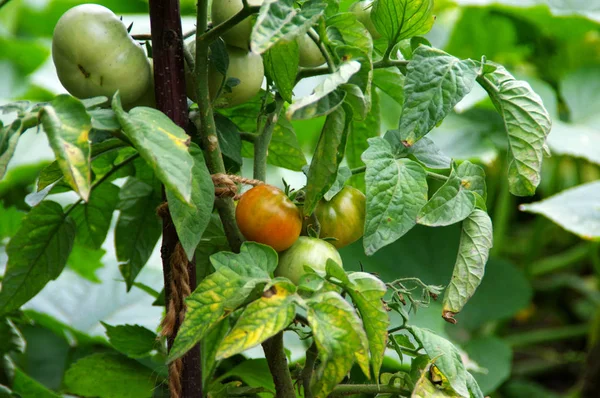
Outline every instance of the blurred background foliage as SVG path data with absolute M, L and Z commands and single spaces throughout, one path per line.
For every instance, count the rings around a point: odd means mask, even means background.
M 597 236 L 578 232 L 579 223 L 600 223 L 600 189 L 594 183 L 581 194 L 556 205 L 565 211 L 553 222 L 543 216 L 519 211 L 520 205 L 548 198 L 567 189 L 597 181 L 600 175 L 600 1 L 522 0 L 435 0 L 437 22 L 427 37 L 432 44 L 458 57 L 480 59 L 482 55 L 507 67 L 515 76 L 527 80 L 542 97 L 554 120 L 548 143 L 553 155 L 544 161 L 542 182 L 534 198 L 510 197 L 505 177 L 506 145 L 502 123 L 484 92 L 475 89 L 430 136 L 446 154 L 456 159 L 468 159 L 484 166 L 488 177 L 488 207 L 493 218 L 495 245 L 481 287 L 459 316 L 457 326 L 444 323 L 438 303 L 419 309 L 413 322 L 453 339 L 483 371 L 476 375 L 484 393 L 496 397 L 509 397 L 598 396 L 600 380 L 598 346 L 600 319 L 600 256 Z M 66 371 L 74 361 L 90 353 L 110 351 L 100 319 L 109 324 L 137 323 L 156 331 L 162 308 L 150 305 L 155 299 L 138 288 L 126 294 L 109 236 L 104 248 L 95 252 L 76 252 L 69 259 L 70 272 L 66 272 L 28 304 L 19 328 L 26 343 L 11 358 L 30 380 L 59 391 Z M 50 57 L 50 41 L 54 25 L 62 13 L 82 0 L 12 0 L 0 9 L 0 102 L 25 98 L 44 102 L 63 90 L 58 81 Z M 342 251 L 346 268 L 378 273 L 386 280 L 415 276 L 430 284 L 447 284 L 457 253 L 459 229 L 455 226 L 444 228 L 417 227 L 405 237 L 369 258 L 365 256 L 360 241 Z M 5 179 L 0 182 L 0 275 L 6 260 L 3 245 L 14 232 L 28 207 L 24 197 L 31 192 L 38 173 L 53 158 L 42 135 L 30 130 L 22 140 Z M 148 33 L 147 0 L 107 0 L 99 2 L 134 24 L 133 33 Z M 268 385 L 270 381 L 256 372 L 265 364 L 247 362 L 237 368 L 235 358 L 223 365 L 225 375 Z M 323 120 L 315 119 L 293 123 L 300 142 L 308 156 L 314 148 Z M 397 127 L 401 106 L 389 94 L 379 92 L 381 107 L 381 132 Z M 162 279 L 159 259 L 156 252 L 139 278 L 140 282 L 160 292 Z M 304 183 L 302 174 L 271 169 L 270 181 L 276 183 L 283 177 L 296 188 Z M 185 31 L 194 27 L 195 0 L 181 0 Z M 385 363 L 389 371 L 405 365 L 392 355 Z M 298 359 L 297 341 L 289 340 L 293 360 Z M 310 81 L 296 91 L 311 90 Z M 353 2 L 342 0 L 342 9 Z M 592 204 L 588 207 L 581 205 L 585 199 Z

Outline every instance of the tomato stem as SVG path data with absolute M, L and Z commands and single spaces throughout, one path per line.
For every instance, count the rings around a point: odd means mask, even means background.
M 233 27 L 251 15 L 259 11 L 260 7 L 249 6 L 245 1 L 244 3 L 244 8 L 229 19 L 216 26 L 204 34 L 197 36 L 197 45 L 198 47 L 201 43 L 207 47 L 209 45 Z M 206 30 L 206 26 L 202 29 L 198 26 L 197 30 L 201 32 Z
M 281 96 L 278 93 L 275 98 L 275 109 L 268 116 L 261 134 L 254 137 L 254 179 L 266 181 L 267 161 L 268 149 L 272 136 L 273 130 L 277 123 L 279 115 L 283 106 L 284 102 Z

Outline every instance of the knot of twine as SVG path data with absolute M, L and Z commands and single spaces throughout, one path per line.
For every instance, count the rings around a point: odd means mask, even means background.
M 186 311 L 185 298 L 191 294 L 190 281 L 188 270 L 188 260 L 185 252 L 180 242 L 178 242 L 175 247 L 170 259 L 170 268 L 171 272 L 170 285 L 170 296 L 165 317 L 161 323 L 161 335 L 168 337 L 166 338 L 174 337 L 175 329 L 177 324 L 181 325 L 183 323 Z M 215 197 L 220 198 L 232 197 L 235 201 L 241 196 L 238 192 L 238 188 L 237 184 L 243 184 L 257 186 L 265 183 L 259 180 L 245 178 L 240 176 L 218 173 L 211 175 L 213 183 L 215 187 Z M 181 378 L 183 370 L 183 361 L 181 357 L 169 364 L 169 387 L 171 398 L 181 398 L 182 392 Z M 157 215 L 164 219 L 169 215 L 168 203 L 164 201 L 156 210 Z

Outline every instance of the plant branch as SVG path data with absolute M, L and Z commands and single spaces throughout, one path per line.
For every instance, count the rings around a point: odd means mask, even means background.
M 275 398 L 287 398 L 296 396 L 284 349 L 283 340 L 283 332 L 279 332 L 279 333 L 262 343 L 263 348 L 270 372 L 272 375 L 276 390 Z
M 411 395 L 410 391 L 402 388 L 387 385 L 371 384 L 342 384 L 335 387 L 333 391 L 329 396 L 330 398 L 360 394 L 372 395 L 373 396 L 379 394 L 396 394 L 400 396 L 405 396 L 407 397 Z
M 222 155 L 217 135 L 213 112 L 208 87 L 208 72 L 209 68 L 208 55 L 209 47 L 205 35 L 196 36 L 196 54 L 194 74 L 196 85 L 196 96 L 198 103 L 198 111 L 192 119 L 199 134 L 208 168 L 211 174 L 226 173 Z M 215 200 L 215 205 L 219 213 L 230 247 L 234 252 L 238 252 L 244 239 L 240 232 L 235 220 L 235 210 L 232 198 L 224 198 Z M 197 31 L 205 31 L 207 26 L 207 14 L 208 0 L 198 0 Z
M 332 72 L 328 66 L 321 66 L 313 68 L 300 68 L 297 76 L 296 81 L 298 81 L 304 78 L 322 75 L 328 74 Z M 407 66 L 409 63 L 409 61 L 403 60 L 390 60 L 381 60 L 373 63 L 373 69 L 378 69 L 392 67 Z
M 326 61 L 326 67 L 327 73 L 331 73 L 335 72 L 335 63 L 329 51 L 323 42 L 318 35 L 313 29 L 309 29 L 307 33 L 308 35 L 318 47 Z
M 427 172 L 427 177 L 440 181 L 442 181 L 444 182 L 448 180 L 448 176 L 428 171 Z
M 261 134 L 255 137 L 254 144 L 254 179 L 265 181 L 266 179 L 266 170 L 268 150 L 274 128 L 277 124 L 278 118 L 284 103 L 284 101 L 278 93 L 275 98 L 275 108 L 273 112 L 269 114 L 266 121 Z
M 258 136 L 258 135 L 253 133 L 247 132 L 240 132 L 240 138 L 245 141 L 253 143 L 255 142 Z
M 527 346 L 561 340 L 572 339 L 572 338 L 585 337 L 589 330 L 589 325 L 585 324 L 580 325 L 573 325 L 562 327 L 544 329 L 504 336 L 504 340 L 512 347 Z
M 227 20 L 216 26 L 212 29 L 205 33 L 201 35 L 197 36 L 196 41 L 197 46 L 202 43 L 205 45 L 209 45 L 225 33 L 230 29 L 254 13 L 258 12 L 261 8 L 259 7 L 250 6 L 245 3 L 243 9 Z M 201 31 L 205 31 L 206 27 L 203 29 L 197 29 Z
M 306 352 L 306 358 L 304 367 L 301 373 L 301 377 L 304 393 L 304 398 L 313 398 L 311 387 L 311 382 L 313 374 L 315 363 L 318 357 L 318 351 L 315 343 L 313 342 Z
M 351 169 L 351 174 L 354 175 L 364 173 L 366 170 L 366 166 L 362 166 L 360 167 L 356 167 L 358 168 Z

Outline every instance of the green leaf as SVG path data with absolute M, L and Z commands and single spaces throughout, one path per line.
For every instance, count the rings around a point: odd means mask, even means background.
M 352 168 L 360 167 L 364 164 L 361 158 L 362 153 L 368 148 L 368 144 L 367 140 L 370 138 L 379 136 L 381 126 L 379 96 L 375 91 L 371 93 L 371 109 L 364 120 L 359 121 L 355 120 L 353 122 L 351 131 L 348 136 L 348 140 L 346 152 L 346 159 L 349 167 Z
M 292 103 L 293 89 L 296 84 L 296 77 L 298 70 L 299 57 L 298 52 L 298 43 L 294 40 L 289 42 L 281 42 L 270 48 L 267 52 L 263 54 L 263 58 L 265 70 L 265 74 L 269 79 L 273 81 L 279 93 L 283 99 L 289 103 Z
M 238 274 L 240 277 L 269 278 L 277 266 L 278 260 L 277 253 L 269 246 L 253 242 L 244 242 L 242 245 L 238 254 L 230 252 L 220 252 L 215 254 L 210 257 L 211 262 L 216 270 L 226 268 Z
M 316 371 L 316 379 L 313 388 L 313 392 L 316 398 L 325 398 L 350 370 L 355 360 L 356 360 L 365 374 L 369 377 L 368 341 L 361 321 L 353 307 L 338 294 L 334 292 L 327 292 L 313 298 L 307 302 L 308 309 L 307 316 L 319 354 L 320 364 Z
M 96 353 L 80 359 L 71 366 L 65 375 L 64 383 L 67 391 L 80 396 L 92 396 L 106 398 L 118 398 L 122 397 L 141 398 L 147 398 L 152 397 L 156 375 L 149 369 L 135 361 L 119 354 L 107 353 Z
M 328 18 L 326 22 L 326 31 L 328 39 L 333 43 L 337 45 L 345 45 L 358 48 L 364 53 L 370 55 L 373 49 L 373 42 L 371 36 L 366 28 L 358 20 L 355 14 L 350 12 L 346 12 L 344 13 L 339 13 Z
M 4 356 L 2 355 L 13 352 L 23 353 L 25 351 L 26 343 L 21 333 L 14 324 L 9 318 L 4 317 L 0 319 L 0 356 Z
M 241 158 L 242 143 L 238 127 L 230 120 L 226 117 L 218 113 L 215 113 L 215 122 L 219 144 L 223 155 L 238 165 L 242 165 L 242 156 Z
M 290 281 L 284 281 L 275 284 L 265 290 L 261 298 L 249 304 L 244 310 L 234 327 L 221 343 L 217 353 L 217 359 L 227 358 L 253 347 L 278 333 L 290 324 L 295 316 L 295 294 L 296 288 Z
M 58 96 L 40 111 L 41 121 L 59 165 L 69 185 L 87 202 L 91 188 L 91 152 L 89 138 L 89 134 L 91 127 L 91 119 L 84 106 L 78 99 L 65 94 Z
M 102 249 L 92 249 L 75 243 L 67 261 L 67 266 L 82 277 L 94 283 L 99 283 L 103 282 L 96 276 L 96 271 L 104 266 L 101 260 L 106 253 L 106 251 Z
M 369 347 L 371 355 L 371 362 L 375 379 L 379 380 L 379 374 L 383 361 L 387 340 L 387 331 L 390 321 L 382 299 L 387 289 L 385 285 L 381 280 L 370 274 L 362 272 L 355 272 L 348 275 L 351 285 L 347 291 L 351 297 L 361 316 L 369 343 Z
M 467 387 L 471 397 L 476 398 L 484 398 L 484 395 L 478 383 L 471 373 L 467 372 Z
M 223 339 L 231 329 L 231 324 L 230 319 L 226 318 L 216 324 L 207 334 L 202 340 L 200 344 L 202 368 L 202 377 L 204 385 L 209 385 L 220 362 L 216 360 L 216 355 L 221 343 Z
M 517 196 L 528 196 L 533 195 L 540 181 L 541 166 L 545 143 L 551 128 L 551 119 L 543 104 L 541 99 L 531 88 L 527 82 L 516 80 L 503 66 L 492 64 L 497 67 L 495 71 L 485 75 L 477 80 L 488 93 L 497 110 L 503 118 L 505 130 L 508 136 L 508 175 L 510 192 Z
M 419 378 L 415 381 L 415 385 L 410 398 L 452 398 L 457 395 L 440 388 L 430 380 L 429 376 L 433 367 L 433 359 L 427 365 L 421 372 Z
M 465 369 L 459 352 L 455 346 L 449 341 L 426 329 L 419 328 L 415 326 L 409 326 L 409 330 L 417 340 L 422 345 L 430 360 L 435 361 L 435 365 L 439 370 L 448 380 L 453 390 L 462 397 L 469 397 L 466 383 L 467 373 Z
M 151 186 L 131 176 L 120 190 L 119 197 L 120 201 L 119 205 L 120 213 L 115 229 L 115 243 L 117 259 L 121 263 L 119 267 L 129 290 L 137 275 L 148 260 L 162 232 L 161 223 L 156 214 L 156 208 L 161 202 L 157 194 Z
M 309 119 L 314 117 L 328 114 L 336 110 L 341 104 L 345 93 L 341 91 L 335 91 L 339 86 L 348 82 L 353 75 L 360 70 L 361 64 L 357 61 L 351 60 L 341 64 L 336 72 L 326 75 L 324 79 L 320 84 L 316 86 L 312 94 L 302 98 L 291 104 L 286 111 L 286 115 L 288 119 Z
M 38 293 L 49 281 L 57 278 L 62 271 L 73 246 L 75 235 L 75 225 L 72 219 L 64 214 L 61 206 L 55 202 L 45 201 L 32 209 L 23 220 L 21 226 L 7 246 L 8 261 L 0 293 L 0 315 L 4 314 L 18 308 Z
M 257 359 L 246 359 L 230 370 L 225 373 L 222 377 L 222 379 L 226 379 L 234 377 L 240 379 L 249 386 L 254 387 L 262 387 L 273 393 L 270 394 L 259 394 L 258 397 L 267 397 L 274 396 L 275 388 L 273 379 L 270 373 L 267 361 L 263 358 L 259 358 Z
M 396 241 L 413 227 L 416 223 L 418 211 L 427 203 L 427 189 L 426 172 L 419 164 L 408 159 L 395 159 L 389 143 L 384 138 L 370 138 L 369 147 L 361 157 L 367 166 L 365 177 L 367 186 L 366 197 L 366 210 L 365 231 L 363 242 L 366 254 L 371 255 L 381 248 Z
M 94 189 L 91 193 L 88 202 L 78 206 L 71 212 L 71 216 L 75 222 L 77 229 L 76 243 L 92 249 L 99 249 L 102 245 L 107 235 L 111 222 L 113 213 L 117 206 L 119 195 L 119 188 L 111 183 L 103 183 Z
M 598 211 L 598 203 L 597 199 L 600 194 L 600 181 L 595 181 L 566 190 L 539 202 L 535 202 L 528 204 L 524 204 L 519 207 L 520 210 L 543 215 L 562 227 L 584 239 L 589 240 L 600 240 L 600 214 Z
M 463 221 L 458 253 L 451 280 L 445 292 L 443 304 L 443 318 L 454 323 L 454 315 L 460 311 L 473 294 L 481 282 L 483 277 L 490 250 L 493 245 L 493 234 L 491 221 L 487 213 L 481 210 L 475 209 L 468 218 Z
M 0 203 L 0 241 L 7 237 L 12 237 L 18 230 L 20 226 L 25 213 L 18 210 L 14 207 L 4 208 Z
M 194 255 L 194 252 L 210 220 L 210 216 L 212 212 L 214 200 L 214 185 L 204 159 L 202 151 L 197 145 L 192 144 L 190 148 L 190 153 L 194 160 L 194 166 L 192 170 L 192 201 L 193 207 L 181 201 L 169 190 L 165 191 L 169 205 L 169 211 L 171 215 L 180 241 L 190 261 Z
M 60 398 L 61 396 L 50 390 L 45 386 L 32 378 L 16 367 L 15 371 L 12 389 L 15 395 L 10 395 L 15 397 L 30 398 Z
M 431 28 L 435 19 L 433 15 L 433 0 L 379 0 L 374 3 L 371 12 L 371 19 L 378 32 L 392 44 L 394 44 L 404 39 L 427 33 Z
M 399 156 L 401 154 L 412 158 L 427 167 L 433 169 L 447 169 L 451 168 L 451 158 L 442 153 L 432 140 L 427 137 L 423 137 L 413 145 L 410 147 L 403 147 L 397 148 Z M 383 138 L 389 139 L 388 133 Z
M 476 361 L 479 365 L 488 370 L 488 373 L 475 373 L 475 377 L 467 377 L 467 386 L 474 396 L 483 398 L 483 393 L 487 394 L 491 394 L 506 381 L 510 378 L 513 356 L 512 350 L 506 342 L 494 336 L 487 336 L 473 339 L 466 343 L 463 348 L 472 360 Z M 469 381 L 473 378 L 474 385 Z
M 486 176 L 483 168 L 468 161 L 465 161 L 456 168 L 456 174 L 461 180 L 461 185 L 465 188 L 481 196 L 485 200 L 487 200 L 487 195 Z
M 345 184 L 350 178 L 352 175 L 351 170 L 347 167 L 339 167 L 336 179 L 331 188 L 322 196 L 326 201 L 330 201 L 338 193 L 344 188 Z
M 404 92 L 405 76 L 395 67 L 387 68 L 377 69 L 373 71 L 373 84 L 393 99 L 400 105 L 404 105 Z
M 18 141 L 23 130 L 22 120 L 17 119 L 10 125 L 4 127 L 0 126 L 0 180 L 5 176 L 8 164 L 12 157 L 17 146 Z
M 114 132 L 118 132 L 121 128 L 121 126 L 115 112 L 111 109 L 95 109 L 93 110 L 88 110 L 88 113 L 91 117 L 91 124 L 93 129 L 103 131 Z
M 194 161 L 188 150 L 190 139 L 183 129 L 176 125 L 163 113 L 155 109 L 144 107 L 138 107 L 133 109 L 128 113 L 122 109 L 119 95 L 115 95 L 112 105 L 127 138 L 131 141 L 142 157 L 153 170 L 162 183 L 181 200 L 187 203 L 191 203 L 192 179 L 192 170 Z
M 396 146 L 411 146 L 430 131 L 449 114 L 453 108 L 473 87 L 478 72 L 477 64 L 471 60 L 460 60 L 440 50 L 420 45 L 414 52 L 414 57 L 408 65 L 404 89 L 405 99 L 398 130 L 393 134 Z
M 221 267 L 204 279 L 190 296 L 186 299 L 187 309 L 185 318 L 170 351 L 168 360 L 172 361 L 183 355 L 198 343 L 214 325 L 242 304 L 255 287 L 255 282 L 240 277 L 237 273 L 226 267 Z
M 417 223 L 429 226 L 445 226 L 453 224 L 463 220 L 469 216 L 475 207 L 475 195 L 463 186 L 462 180 L 458 177 L 454 168 L 448 179 L 430 199 L 427 203 L 419 212 L 417 219 Z
M 300 9 L 294 8 L 294 0 L 265 0 L 262 5 L 252 32 L 251 39 L 251 48 L 253 52 L 261 54 L 282 40 L 289 42 L 301 35 L 306 33 L 309 29 L 323 14 L 327 4 L 314 1 Z
M 307 182 L 306 195 L 304 205 L 304 215 L 311 215 L 318 202 L 334 183 L 336 179 L 338 171 L 338 167 L 344 156 L 346 145 L 347 137 L 351 128 L 352 115 L 347 113 L 343 108 L 338 108 L 328 116 L 322 130 L 307 176 Z
M 152 351 L 157 349 L 159 342 L 155 333 L 144 327 L 137 325 L 124 325 L 112 326 L 105 323 L 101 322 L 105 329 L 111 345 L 118 351 L 132 358 L 142 358 L 150 355 Z

